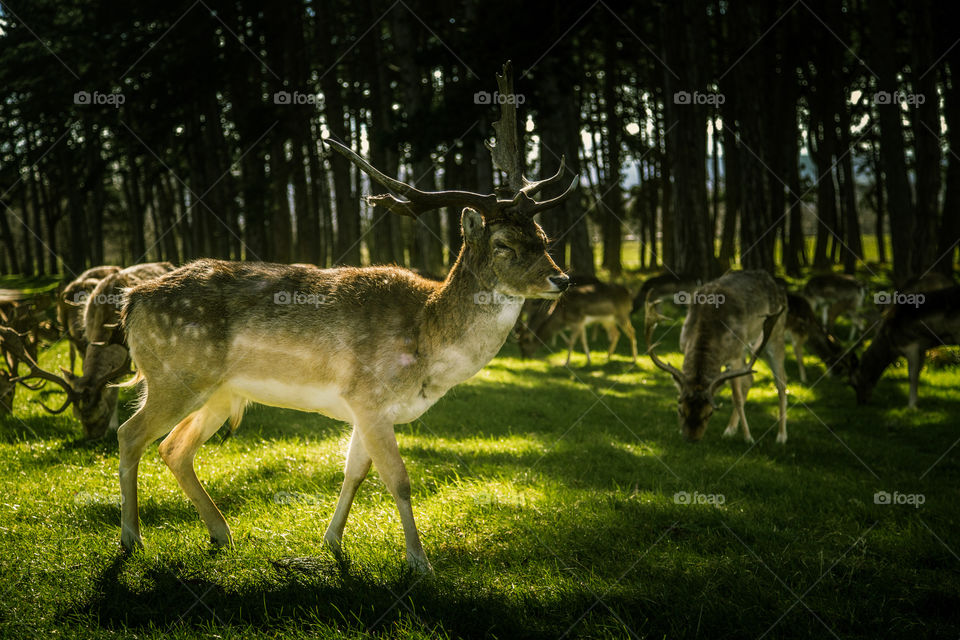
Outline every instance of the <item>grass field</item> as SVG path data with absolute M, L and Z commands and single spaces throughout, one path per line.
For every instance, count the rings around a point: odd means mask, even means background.
M 217 435 L 198 454 L 198 472 L 234 530 L 236 549 L 212 553 L 201 521 L 152 447 L 141 464 L 140 479 L 145 552 L 126 557 L 120 553 L 116 437 L 84 443 L 71 416 L 48 417 L 20 391 L 15 417 L 4 420 L 0 434 L 0 572 L 0 637 L 185 637 L 471 637 L 811 638 L 958 637 L 960 586 L 957 438 L 958 369 L 927 370 L 922 378 L 920 410 L 906 410 L 905 366 L 894 370 L 881 383 L 869 408 L 855 407 L 851 391 L 810 358 L 811 385 L 790 384 L 789 444 L 774 444 L 776 394 L 764 364 L 747 407 L 757 445 L 719 437 L 731 407 L 727 389 L 703 443 L 689 446 L 677 433 L 673 383 L 644 357 L 635 369 L 622 353 L 605 365 L 600 344 L 590 369 L 580 355 L 564 370 L 562 353 L 524 362 L 510 346 L 473 380 L 454 389 L 415 424 L 398 426 L 398 438 L 413 481 L 414 511 L 436 576 L 422 578 L 404 569 L 401 526 L 392 500 L 374 473 L 361 488 L 344 536 L 347 559 L 337 562 L 321 541 L 339 487 L 347 427 L 315 415 L 267 408 L 251 409 L 238 433 L 221 444 Z M 62 344 L 42 355 L 47 367 L 67 363 Z M 664 345 L 668 360 L 679 365 L 675 328 Z M 879 491 L 887 491 L 904 504 L 875 504 Z

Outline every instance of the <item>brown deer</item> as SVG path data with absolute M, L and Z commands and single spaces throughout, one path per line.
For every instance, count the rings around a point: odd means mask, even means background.
M 865 286 L 855 278 L 845 274 L 828 273 L 811 277 L 804 286 L 803 293 L 808 299 L 815 312 L 822 313 L 822 324 L 829 333 L 834 333 L 835 319 L 841 315 L 847 315 L 851 323 L 849 339 L 853 339 L 858 331 L 864 331 L 864 320 L 861 314 L 866 290 Z
M 735 408 L 724 434 L 727 438 L 736 435 L 738 424 L 742 423 L 743 437 L 748 442 L 753 443 L 744 410 L 747 395 L 752 382 L 753 365 L 762 352 L 772 371 L 779 398 L 779 427 L 777 442 L 783 444 L 787 441 L 786 420 L 786 376 L 784 368 L 784 337 L 787 303 L 785 290 L 764 271 L 737 271 L 705 284 L 682 298 L 690 305 L 680 334 L 680 348 L 684 355 L 682 370 L 660 360 L 650 342 L 658 319 L 652 304 L 647 304 L 646 335 L 647 352 L 656 366 L 671 374 L 679 390 L 678 409 L 681 432 L 688 441 L 697 442 L 702 438 L 715 406 L 713 398 L 716 391 L 725 381 L 730 381 Z M 746 368 L 742 356 L 753 351 Z
M 909 387 L 908 408 L 915 409 L 917 404 L 919 377 L 924 361 L 925 352 L 934 347 L 960 344 L 960 286 L 953 287 L 916 294 L 907 294 L 908 300 L 893 305 L 889 308 L 875 337 L 860 359 L 859 368 L 852 372 L 850 379 L 859 404 L 866 404 L 869 400 L 873 390 L 885 370 L 901 356 L 905 357 L 908 365 Z
M 825 330 L 805 297 L 794 293 L 787 293 L 788 308 L 785 328 L 791 339 L 793 346 L 801 382 L 808 383 L 803 358 L 804 345 L 809 344 L 811 351 L 825 363 L 828 374 L 836 373 L 847 378 L 857 366 L 857 359 L 852 349 L 845 349 L 836 338 Z
M 103 265 L 86 270 L 65 286 L 57 301 L 57 317 L 70 344 L 69 351 L 70 365 L 69 369 L 72 373 L 75 369 L 76 358 L 79 353 L 81 359 L 86 351 L 88 342 L 84 334 L 84 316 L 87 300 L 96 287 L 104 278 L 120 271 L 122 267 L 110 265 Z
M 637 352 L 635 331 L 630 319 L 632 301 L 630 293 L 624 286 L 597 281 L 579 286 L 571 285 L 563 297 L 555 302 L 543 318 L 534 316 L 530 326 L 521 327 L 519 334 L 519 346 L 524 357 L 531 357 L 540 346 L 550 344 L 555 336 L 563 331 L 569 331 L 567 339 L 568 352 L 564 366 L 569 366 L 574 346 L 578 338 L 582 341 L 588 367 L 591 363 L 586 327 L 593 323 L 600 323 L 606 331 L 609 340 L 608 361 L 615 351 L 622 330 L 630 342 L 633 360 L 636 364 Z
M 108 429 L 117 427 L 117 405 L 119 389 L 109 385 L 129 370 L 130 358 L 120 326 L 120 310 L 125 290 L 171 271 L 175 268 L 170 262 L 138 264 L 110 274 L 103 278 L 86 298 L 84 309 L 84 322 L 83 339 L 86 344 L 82 365 L 82 375 L 78 376 L 63 368 L 60 375 L 44 370 L 33 362 L 27 375 L 19 377 L 17 381 L 32 389 L 37 388 L 26 384 L 26 380 L 37 379 L 52 382 L 63 388 L 67 396 L 60 408 L 52 409 L 40 403 L 49 413 L 60 414 L 72 405 L 76 416 L 80 421 L 86 438 L 94 439 L 102 437 Z
M 118 429 L 122 502 L 121 542 L 126 549 L 142 547 L 137 506 L 137 465 L 146 447 L 164 434 L 159 453 L 201 515 L 214 545 L 232 545 L 230 528 L 194 473 L 193 460 L 198 448 L 230 417 L 235 427 L 247 402 L 318 412 L 353 425 L 340 496 L 324 538 L 337 551 L 355 493 L 373 463 L 397 504 L 404 531 L 407 561 L 415 570 L 431 570 L 414 522 L 409 478 L 395 438 L 394 425 L 417 419 L 453 386 L 471 377 L 497 354 L 515 323 L 525 297 L 555 298 L 568 286 L 568 279 L 546 252 L 546 237 L 533 215 L 558 205 L 572 194 L 578 178 L 558 197 L 538 202 L 532 198 L 541 189 L 563 180 L 563 162 L 556 175 L 535 183 L 521 177 L 515 105 L 504 105 L 497 129 L 497 144 L 490 147 L 496 165 L 507 173 L 509 192 L 485 195 L 460 191 L 424 192 L 385 175 L 347 147 L 329 139 L 323 141 L 393 193 L 366 197 L 369 204 L 409 217 L 443 206 L 460 208 L 463 242 L 458 258 L 443 283 L 427 280 L 399 267 L 335 268 L 200 260 L 131 290 L 122 315 L 134 363 L 145 386 L 142 407 Z M 498 78 L 501 94 L 512 94 L 509 65 Z

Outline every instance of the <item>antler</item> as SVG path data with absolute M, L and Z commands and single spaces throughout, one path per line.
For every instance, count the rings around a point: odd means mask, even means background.
M 645 333 L 646 351 L 655 365 L 659 368 L 671 374 L 677 383 L 682 386 L 684 383 L 684 378 L 683 374 L 680 370 L 673 366 L 660 360 L 654 350 L 656 344 L 651 344 L 651 339 L 661 316 L 656 310 L 654 304 L 650 303 L 648 291 L 648 297 L 645 303 Z M 651 318 L 653 318 L 653 322 L 651 324 Z
M 507 189 L 500 189 L 509 197 L 455 190 L 435 191 L 423 191 L 382 173 L 350 148 L 327 137 L 323 142 L 348 159 L 377 183 L 399 195 L 385 194 L 365 197 L 370 206 L 382 206 L 394 213 L 415 218 L 427 211 L 444 207 L 464 208 L 471 207 L 490 219 L 514 212 L 528 217 L 559 205 L 573 193 L 580 177 L 576 175 L 566 190 L 555 198 L 538 202 L 532 198 L 540 190 L 561 181 L 565 164 L 563 157 L 557 174 L 543 180 L 532 182 L 523 177 L 519 150 L 515 100 L 501 101 L 501 119 L 493 124 L 496 134 L 496 144 L 486 143 L 495 165 L 507 174 Z M 501 95 L 513 96 L 512 64 L 508 61 L 503 68 L 503 73 L 496 76 Z
M 0 326 L 0 341 L 8 352 L 17 360 L 24 362 L 31 369 L 29 374 L 12 378 L 10 382 L 19 383 L 30 389 L 36 390 L 41 387 L 28 385 L 25 381 L 34 378 L 55 383 L 63 388 L 66 393 L 67 397 L 63 405 L 58 409 L 51 409 L 37 399 L 37 401 L 45 410 L 53 414 L 59 414 L 66 410 L 79 396 L 69 381 L 40 367 L 28 351 L 23 342 L 23 336 L 8 327 Z
M 751 359 L 745 368 L 725 371 L 712 381 L 709 387 L 709 395 L 712 397 L 716 389 L 724 382 L 733 378 L 754 373 L 753 366 L 761 353 L 762 353 L 769 339 L 772 330 L 781 315 L 784 313 L 785 306 L 776 313 L 768 316 L 764 319 L 762 339 L 760 346 L 754 352 Z

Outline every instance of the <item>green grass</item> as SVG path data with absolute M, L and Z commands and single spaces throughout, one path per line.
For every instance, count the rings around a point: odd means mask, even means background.
M 213 553 L 197 514 L 151 446 L 139 469 L 145 551 L 126 558 L 120 553 L 116 438 L 84 443 L 71 416 L 45 416 L 22 389 L 0 437 L 0 638 L 392 637 L 482 637 L 805 638 L 956 637 L 960 629 L 960 538 L 956 417 L 960 368 L 924 371 L 919 411 L 906 410 L 906 367 L 895 369 L 880 383 L 870 407 L 855 407 L 852 392 L 833 377 L 802 387 L 790 358 L 789 444 L 774 444 L 776 393 L 763 365 L 746 408 L 757 446 L 719 437 L 731 407 L 728 389 L 719 394 L 722 406 L 699 446 L 684 443 L 677 432 L 674 385 L 644 357 L 634 369 L 622 352 L 608 364 L 598 343 L 592 368 L 577 353 L 571 370 L 562 368 L 563 353 L 524 362 L 511 345 L 475 378 L 451 391 L 416 424 L 398 426 L 398 439 L 413 481 L 414 512 L 436 576 L 422 579 L 404 569 L 401 527 L 393 502 L 374 472 L 359 492 L 344 538 L 348 559 L 338 563 L 321 541 L 338 492 L 348 427 L 315 415 L 267 408 L 251 409 L 238 433 L 221 444 L 217 435 L 198 455 L 198 472 L 231 525 L 237 548 Z M 924 495 L 922 507 L 874 504 L 876 491 Z M 673 496 L 680 491 L 723 497 L 723 504 L 679 504 Z M 47 367 L 67 363 L 63 345 L 43 355 Z M 675 327 L 664 347 L 669 360 L 679 365 Z M 817 381 L 824 367 L 810 358 L 811 381 Z

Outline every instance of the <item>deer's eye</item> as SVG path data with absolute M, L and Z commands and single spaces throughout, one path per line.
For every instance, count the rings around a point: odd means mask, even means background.
M 509 245 L 501 241 L 497 241 L 494 245 L 494 250 L 499 253 L 506 255 L 515 254 L 515 250 Z

